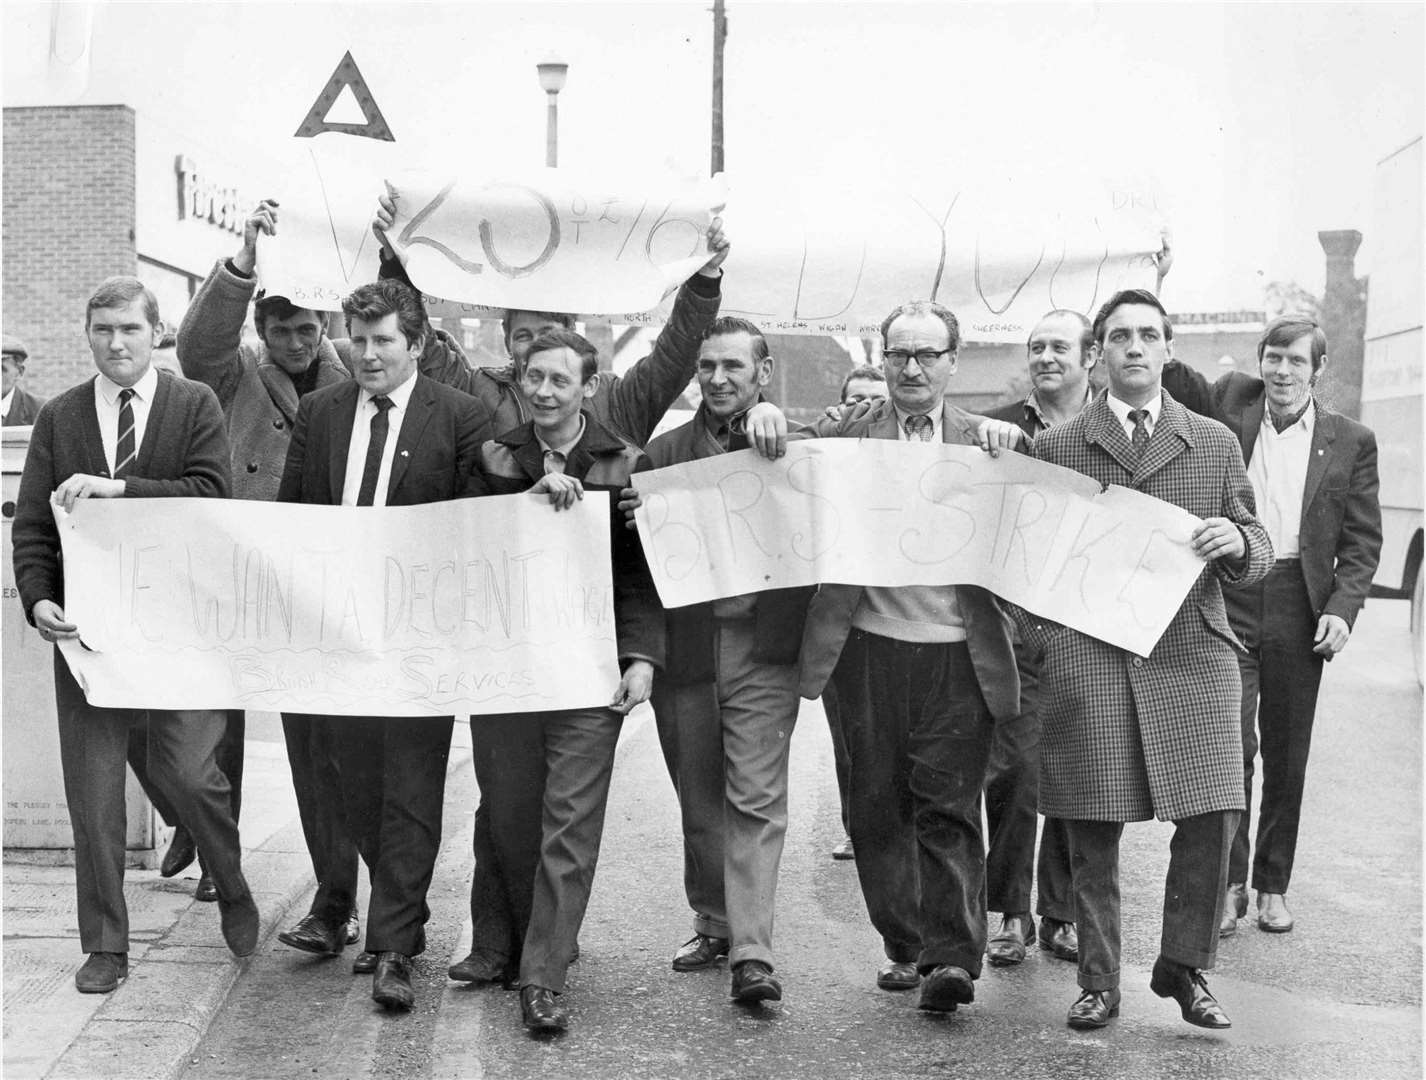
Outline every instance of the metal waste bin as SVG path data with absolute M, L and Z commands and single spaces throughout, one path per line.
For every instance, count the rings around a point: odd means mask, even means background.
M 3 613 L 0 617 L 0 634 L 3 638 L 3 678 L 0 682 L 0 717 L 4 717 L 2 738 L 4 810 L 3 843 L 5 861 L 54 864 L 73 864 L 73 839 L 63 785 L 54 694 L 52 648 L 26 621 L 15 583 L 12 536 L 15 504 L 32 428 L 27 426 L 0 428 L 0 477 L 3 481 L 3 551 L 0 556 L 3 567 Z M 159 827 L 154 810 L 130 772 L 126 790 L 128 865 L 151 869 L 156 864 Z

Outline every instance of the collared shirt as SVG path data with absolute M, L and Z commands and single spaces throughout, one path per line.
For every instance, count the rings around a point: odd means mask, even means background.
M 342 493 L 341 505 L 348 506 L 356 505 L 360 493 L 370 439 L 371 420 L 379 411 L 373 400 L 374 396 L 362 388 L 358 395 Z M 373 506 L 385 506 L 396 447 L 404 418 L 407 412 L 417 373 L 414 369 L 408 379 L 386 394 L 393 404 L 387 411 L 388 432 L 383 449 L 373 502 Z
M 1040 406 L 1035 391 L 1032 390 L 1024 403 L 1024 416 L 1030 427 L 1029 433 L 1032 438 L 1044 430 L 1052 426 L 1052 422 L 1047 419 Z M 1080 407 L 1081 411 L 1094 398 L 1094 389 L 1092 385 L 1086 385 L 1086 391 Z
M 536 439 L 545 454 L 544 465 L 546 474 L 553 473 L 564 473 L 570 452 L 584 436 L 586 424 L 582 411 L 579 415 L 579 425 L 577 433 L 573 438 L 558 446 L 550 446 L 539 433 L 538 427 L 535 429 Z
M 1108 405 L 1114 413 L 1132 444 L 1134 425 L 1128 414 L 1135 408 L 1117 398 L 1111 391 L 1107 395 Z M 1151 438 L 1160 416 L 1163 398 L 1161 393 L 1141 408 L 1149 413 L 1144 425 Z
M 1315 424 L 1315 403 L 1310 402 L 1298 420 L 1278 433 L 1266 408 L 1247 470 L 1256 497 L 1258 514 L 1266 529 L 1278 558 L 1297 558 L 1300 553 L 1300 530 L 1303 498 Z
M 95 405 L 107 464 L 111 475 L 116 467 L 119 415 L 121 407 L 120 395 L 123 388 L 100 372 L 95 378 Z M 134 420 L 134 445 L 136 452 L 142 447 L 149 415 L 158 383 L 158 370 L 151 365 L 132 388 L 135 392 L 130 402 Z
M 942 435 L 943 421 L 943 408 L 938 406 L 925 415 L 929 416 L 932 422 L 931 443 L 940 443 L 944 440 Z M 897 417 L 898 441 L 911 441 L 912 437 L 906 430 L 906 422 L 911 416 L 924 414 L 914 414 L 904 411 L 898 406 L 894 406 L 894 411 Z

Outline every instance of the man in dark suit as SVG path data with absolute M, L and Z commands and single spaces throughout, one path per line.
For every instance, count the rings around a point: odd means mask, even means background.
M 20 340 L 7 334 L 3 336 L 3 355 L 0 359 L 0 393 L 4 394 L 0 401 L 0 426 L 24 426 L 34 424 L 44 400 L 26 391 L 22 384 L 26 360 L 28 355 L 26 347 Z
M 474 398 L 421 376 L 416 369 L 428 324 L 418 294 L 397 281 L 382 281 L 356 289 L 343 303 L 355 359 L 355 377 L 302 397 L 277 498 L 281 502 L 374 507 L 414 505 L 464 497 L 472 492 L 471 472 L 485 415 Z M 423 718 L 351 717 L 329 720 L 346 824 L 372 876 L 365 952 L 374 958 L 373 999 L 389 1008 L 408 1009 L 415 1003 L 410 981 L 410 958 L 424 950 L 428 908 L 425 900 L 439 847 L 445 774 L 453 716 Z M 331 952 L 336 952 L 354 897 L 332 888 L 319 918 L 331 933 Z
M 1252 873 L 1260 928 L 1269 932 L 1290 932 L 1294 920 L 1284 901 L 1293 865 L 1313 722 L 1323 665 L 1346 646 L 1356 617 L 1366 599 L 1378 562 L 1382 540 L 1375 435 L 1367 428 L 1320 405 L 1312 391 L 1327 362 L 1327 341 L 1320 327 L 1308 317 L 1286 316 L 1272 321 L 1258 345 L 1260 378 L 1234 372 L 1221 377 L 1213 387 L 1216 412 L 1239 438 L 1259 510 L 1277 558 L 1266 578 L 1251 587 L 1224 589 L 1229 620 L 1248 650 L 1239 656 L 1245 805 L 1251 807 L 1254 760 L 1260 747 L 1264 780 Z M 1250 820 L 1246 809 L 1233 841 L 1220 934 L 1230 935 L 1247 909 Z
M 1019 714 L 1019 692 L 1009 621 L 992 594 L 973 586 L 874 588 L 822 585 L 809 607 L 800 658 L 800 693 L 806 697 L 833 696 L 832 716 L 849 761 L 849 824 L 863 896 L 888 958 L 876 977 L 883 990 L 921 988 L 920 1008 L 945 1012 L 972 1001 L 986 943 L 984 847 L 980 827 L 980 800 L 994 724 Z M 792 435 L 978 444 L 983 421 L 944 401 L 946 386 L 956 367 L 959 325 L 951 311 L 927 301 L 897 307 L 881 325 L 889 397 Z
M 1227 429 L 1188 411 L 1161 390 L 1161 371 L 1171 351 L 1172 328 L 1158 298 L 1145 290 L 1126 290 L 1109 299 L 1093 321 L 1096 349 L 1108 375 L 1109 389 L 1072 420 L 1043 431 L 1034 441 L 1035 457 L 1171 502 L 1204 520 L 1190 539 L 1194 552 L 1208 562 L 1150 656 L 1140 657 L 1071 629 L 1020 613 L 1020 630 L 1041 671 L 1040 810 L 1067 821 L 1078 935 L 1080 997 L 1068 1012 L 1070 1027 L 1102 1027 L 1119 1011 L 1120 941 L 1118 845 L 1124 822 L 1154 817 L 1175 822 L 1165 894 L 1161 944 L 1150 985 L 1157 995 L 1176 999 L 1187 1022 L 1216 1029 L 1231 1026 L 1200 973 L 1214 964 L 1230 843 L 1242 806 L 1238 655 L 1241 648 L 1224 614 L 1220 582 L 1251 584 L 1268 572 L 1272 547 L 1258 519 L 1240 454 Z
M 117 276 L 102 283 L 86 306 L 85 331 L 99 374 L 47 403 L 36 419 L 18 495 L 13 535 L 16 582 L 27 618 L 48 641 L 80 637 L 82 630 L 66 617 L 60 542 L 50 503 L 69 511 L 84 498 L 227 497 L 230 487 L 227 441 L 217 400 L 208 388 L 158 373 L 151 365 L 151 353 L 164 332 L 154 295 L 137 279 Z M 127 976 L 128 920 L 123 891 L 125 847 L 125 768 L 130 728 L 146 725 L 152 754 L 151 778 L 188 825 L 205 852 L 217 890 L 223 936 L 235 955 L 247 956 L 257 947 L 258 913 L 242 871 L 238 829 L 230 810 L 228 785 L 213 756 L 227 722 L 222 711 L 174 711 L 91 707 L 56 647 L 54 667 L 62 772 L 74 835 L 81 948 L 90 955 L 75 977 L 80 992 L 110 992 Z

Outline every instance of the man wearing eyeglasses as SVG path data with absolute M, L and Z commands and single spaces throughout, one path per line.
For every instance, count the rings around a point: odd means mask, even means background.
M 972 1000 L 986 945 L 985 862 L 980 823 L 980 799 L 994 723 L 1019 714 L 1019 686 L 1009 619 L 989 591 L 960 585 L 882 588 L 829 584 L 822 586 L 809 606 L 800 658 L 800 694 L 811 699 L 825 694 L 848 759 L 848 825 L 867 911 L 883 939 L 887 961 L 878 971 L 877 986 L 887 990 L 921 989 L 919 1008 L 947 1013 Z M 819 421 L 792 438 L 820 436 L 969 444 L 997 452 L 1020 434 L 1014 426 L 968 414 L 943 399 L 958 358 L 959 328 L 955 314 L 933 302 L 919 301 L 898 306 L 881 325 L 888 398 Z

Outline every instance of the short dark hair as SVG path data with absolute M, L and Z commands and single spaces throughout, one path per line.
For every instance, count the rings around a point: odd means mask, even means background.
M 576 320 L 574 315 L 569 313 L 507 308 L 503 312 L 501 320 L 502 332 L 502 337 L 508 353 L 513 319 L 516 314 L 523 313 L 532 314 L 538 318 L 551 320 L 559 323 L 567 330 L 573 330 Z
M 761 329 L 748 320 L 734 316 L 719 316 L 708 328 L 701 340 L 706 341 L 715 337 L 742 333 L 748 335 L 752 342 L 752 357 L 755 363 L 769 358 L 770 352 L 769 347 Z
M 1092 325 L 1093 337 L 1096 344 L 1102 346 L 1104 337 L 1104 327 L 1109 317 L 1118 307 L 1139 304 L 1150 306 L 1156 309 L 1161 315 L 1165 340 L 1173 341 L 1173 328 L 1167 312 L 1155 294 L 1146 289 L 1127 289 L 1116 293 L 1098 310 Z
M 1093 326 L 1088 318 L 1081 312 L 1071 309 L 1060 308 L 1046 312 L 1037 322 L 1036 326 L 1053 317 L 1069 317 L 1077 320 L 1081 327 L 1081 332 L 1079 341 L 1082 363 L 1090 357 L 1090 351 L 1095 343 L 1095 336 Z M 1027 338 L 1027 349 L 1029 345 L 1029 338 Z M 1030 334 L 1033 336 L 1034 326 Z
M 99 309 L 124 307 L 138 299 L 142 299 L 144 314 L 151 327 L 156 327 L 161 323 L 156 295 L 141 281 L 133 276 L 111 276 L 102 282 L 87 302 L 85 314 L 85 329 L 89 329 L 91 312 Z
M 349 334 L 352 320 L 358 318 L 366 322 L 377 322 L 392 314 L 398 315 L 398 327 L 410 346 L 425 341 L 429 327 L 421 297 L 414 289 L 395 279 L 382 279 L 359 287 L 341 302 Z
M 587 339 L 573 330 L 565 329 L 553 329 L 542 332 L 533 340 L 527 353 L 527 367 L 530 358 L 541 352 L 567 348 L 575 352 L 581 359 L 581 382 L 587 382 L 598 373 L 598 349 Z
M 884 344 L 892 324 L 901 316 L 916 316 L 931 315 L 941 320 L 946 326 L 949 336 L 949 349 L 958 350 L 960 342 L 959 324 L 955 315 L 948 309 L 934 301 L 923 300 L 904 303 L 892 311 L 881 323 L 880 332 Z
M 886 383 L 885 373 L 881 369 L 869 364 L 865 364 L 854 368 L 844 379 L 841 386 L 839 397 L 839 401 L 845 402 L 847 391 L 851 382 L 855 380 L 867 380 Z
M 264 336 L 266 323 L 269 319 L 286 320 L 305 311 L 314 314 L 325 330 L 325 324 L 321 315 L 314 309 L 302 308 L 294 304 L 286 297 L 278 295 L 267 295 L 263 292 L 259 292 L 254 303 L 254 326 L 260 338 Z
M 1314 375 L 1326 360 L 1327 342 L 1325 334 L 1318 323 L 1308 315 L 1292 314 L 1278 317 L 1268 325 L 1257 347 L 1257 356 L 1260 365 L 1266 346 L 1286 347 L 1306 335 L 1312 336 L 1311 357 Z

